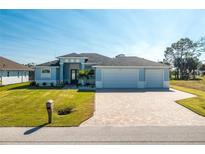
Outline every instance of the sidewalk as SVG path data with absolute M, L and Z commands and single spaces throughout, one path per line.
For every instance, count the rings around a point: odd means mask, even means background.
M 136 127 L 45 127 L 41 128 L 19 127 L 0 127 L 0 144 L 160 144 L 204 144 L 205 138 L 205 127 L 201 126 L 181 126 L 176 127 L 156 126 L 140 126 Z

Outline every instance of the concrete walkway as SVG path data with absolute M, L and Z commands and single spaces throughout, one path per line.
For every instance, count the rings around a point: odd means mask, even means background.
M 182 127 L 170 127 L 154 126 L 156 127 L 148 126 L 141 126 L 137 127 L 52 127 L 50 128 L 46 127 L 39 129 L 34 132 L 35 128 L 24 127 L 10 128 L 12 127 L 6 128 L 0 128 L 0 144 L 159 144 L 166 144 L 170 143 L 175 144 L 204 144 L 205 138 L 205 127 L 190 126 Z
M 194 95 L 180 91 L 172 89 L 168 91 L 128 91 L 100 91 L 96 92 L 95 109 L 96 109 L 93 117 L 84 122 L 80 127 L 94 126 L 92 127 L 111 126 L 125 127 L 134 126 L 194 126 L 201 126 L 201 125 L 205 126 L 205 118 L 176 103 L 175 101 L 178 100 L 192 97 L 196 97 Z

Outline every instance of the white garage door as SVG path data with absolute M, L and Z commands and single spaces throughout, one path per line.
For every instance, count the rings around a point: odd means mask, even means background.
M 138 70 L 136 69 L 104 69 L 103 72 L 103 88 L 137 88 L 138 74 Z
M 145 75 L 146 87 L 149 88 L 162 88 L 163 86 L 163 70 L 161 69 L 146 69 L 145 72 L 146 72 Z

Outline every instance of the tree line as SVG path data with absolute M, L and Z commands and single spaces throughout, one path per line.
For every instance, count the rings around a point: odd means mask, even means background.
M 175 79 L 179 79 L 183 80 L 194 79 L 196 78 L 196 71 L 200 66 L 203 63 L 198 59 L 205 50 L 205 37 L 202 37 L 200 40 L 196 41 L 194 41 L 189 38 L 182 38 L 178 41 L 174 43 L 173 42 L 169 48 L 168 46 L 164 52 L 164 54 L 165 60 L 164 58 L 163 63 L 170 65 L 172 69 L 172 75 L 174 75 Z

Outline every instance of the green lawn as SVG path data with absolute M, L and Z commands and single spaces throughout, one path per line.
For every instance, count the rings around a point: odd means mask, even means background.
M 196 80 L 171 80 L 171 85 L 174 85 L 184 87 L 198 90 L 205 91 L 205 77 L 201 78 L 203 77 L 200 78 Z
M 77 126 L 89 118 L 93 115 L 94 107 L 94 92 L 80 92 L 76 90 L 67 90 L 59 88 L 58 89 L 52 88 L 54 89 L 38 88 L 31 88 L 27 82 L 22 84 L 18 84 L 0 87 L 0 126 L 38 126 L 47 123 L 47 113 L 45 107 L 45 102 L 49 99 L 54 100 L 54 106 L 53 123 L 46 126 Z M 75 111 L 69 114 L 65 115 L 58 115 L 57 112 L 59 109 L 63 109 L 67 107 L 73 107 Z
M 205 77 L 202 78 L 202 80 L 195 80 L 189 81 L 177 80 L 179 81 L 173 80 L 171 82 L 171 88 L 172 88 L 186 92 L 191 93 L 195 95 L 197 95 L 197 97 L 180 100 L 176 101 L 178 104 L 182 105 L 187 108 L 191 110 L 200 115 L 205 116 Z

